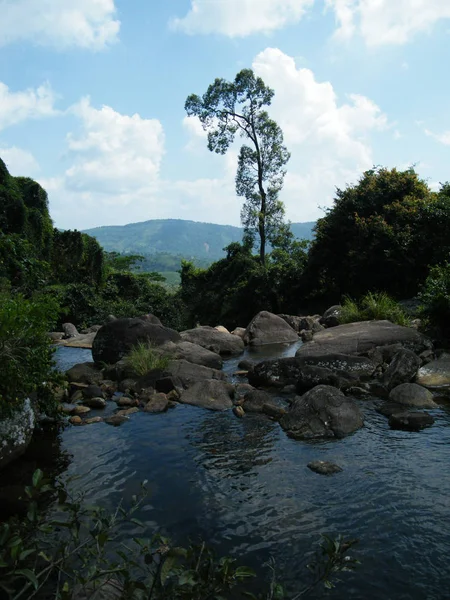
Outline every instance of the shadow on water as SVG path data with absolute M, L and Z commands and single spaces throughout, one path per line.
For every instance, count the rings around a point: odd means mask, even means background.
M 162 415 L 138 413 L 118 429 L 102 424 L 66 429 L 58 440 L 48 440 L 46 455 L 55 458 L 54 473 L 64 479 L 77 474 L 80 478 L 71 484 L 87 493 L 87 501 L 113 508 L 123 496 L 126 502 L 138 491 L 140 481 L 149 480 L 149 500 L 139 516 L 146 524 L 148 536 L 158 528 L 181 544 L 201 538 L 216 548 L 219 554 L 232 554 L 257 570 L 262 579 L 268 571 L 261 565 L 272 556 L 276 560 L 278 578 L 287 584 L 289 590 L 298 592 L 306 578 L 305 561 L 311 558 L 322 533 L 359 538 L 358 556 L 362 563 L 355 573 L 347 576 L 330 597 L 336 600 L 442 600 L 450 597 L 450 572 L 447 559 L 450 549 L 450 412 L 447 405 L 433 411 L 436 421 L 433 427 L 417 434 L 390 430 L 386 419 L 375 412 L 373 402 L 360 402 L 365 417 L 365 427 L 344 440 L 306 443 L 289 439 L 276 423 L 257 416 L 236 419 L 231 412 L 215 413 L 182 404 Z M 331 477 L 322 477 L 308 470 L 307 463 L 315 459 L 330 460 L 343 467 L 343 472 Z M 29 465 L 29 473 L 41 461 L 31 449 L 20 463 Z M 234 372 L 241 357 L 226 362 L 224 369 L 229 373 Z M 80 362 L 90 359 L 71 350 L 70 360 Z M 1 477 L 4 482 L 22 468 L 15 467 Z M 312 598 L 329 597 L 323 589 L 316 589 Z M 261 353 L 249 352 L 245 358 L 261 359 Z M 287 355 L 295 354 L 295 348 L 289 347 L 282 350 Z M 123 531 L 124 537 L 141 532 L 128 529 Z M 65 369 L 69 363 L 68 356 L 63 350 Z M 46 443 L 36 439 L 36 448 Z M 262 358 L 269 358 L 267 347 Z

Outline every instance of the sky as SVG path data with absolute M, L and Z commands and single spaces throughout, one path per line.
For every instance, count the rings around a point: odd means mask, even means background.
M 332 204 L 336 189 L 356 183 L 364 171 L 375 166 L 407 168 L 413 165 L 433 190 L 450 178 L 450 0 L 0 0 L 0 155 L 13 175 L 34 177 L 48 191 L 51 215 L 57 227 L 83 229 L 104 225 L 117 225 L 159 218 L 178 218 L 238 226 L 242 201 L 234 190 L 239 139 L 224 157 L 207 151 L 205 134 L 196 118 L 188 118 L 183 106 L 189 93 L 203 94 L 216 77 L 232 80 L 242 68 L 251 68 L 276 92 L 268 113 L 280 124 L 291 156 L 281 198 L 285 202 L 287 218 L 294 222 L 315 220 Z

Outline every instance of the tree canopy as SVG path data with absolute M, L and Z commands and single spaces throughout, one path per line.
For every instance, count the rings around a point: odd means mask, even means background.
M 203 127 L 208 133 L 208 147 L 210 151 L 224 155 L 234 140 L 237 133 L 250 145 L 244 143 L 240 149 L 236 179 L 236 194 L 245 199 L 241 214 L 241 219 L 247 236 L 252 242 L 257 234 L 259 238 L 259 255 L 261 264 L 265 265 L 266 242 L 274 240 L 284 219 L 284 207 L 279 197 L 285 174 L 285 167 L 290 157 L 289 153 L 283 143 L 283 134 L 281 129 L 263 107 L 270 105 L 275 92 L 266 85 L 260 77 L 256 77 L 252 70 L 244 69 L 237 74 L 233 83 L 217 78 L 202 97 L 194 94 L 188 97 L 185 106 L 188 115 L 198 117 Z

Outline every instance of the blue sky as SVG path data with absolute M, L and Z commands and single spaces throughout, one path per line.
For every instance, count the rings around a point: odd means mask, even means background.
M 179 218 L 238 225 L 242 201 L 233 193 L 238 144 L 223 157 L 207 152 L 204 134 L 198 122 L 185 116 L 184 101 L 191 92 L 202 94 L 215 77 L 233 78 L 240 69 L 252 67 L 276 93 L 270 112 L 282 127 L 291 157 L 282 195 L 290 221 L 309 221 L 321 216 L 323 207 L 331 206 L 335 188 L 356 182 L 363 171 L 375 165 L 404 168 L 413 164 L 433 188 L 450 178 L 450 77 L 450 0 L 147 0 L 0 0 L 0 154 L 13 175 L 28 175 L 39 181 L 48 191 L 51 213 L 58 227 L 83 229 L 99 225 L 122 224 L 156 218 Z

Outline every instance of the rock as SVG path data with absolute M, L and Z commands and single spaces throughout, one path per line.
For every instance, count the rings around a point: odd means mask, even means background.
M 126 396 L 121 396 L 115 400 L 117 405 L 120 407 L 129 407 L 136 406 L 138 405 L 138 401 L 137 399 Z
M 229 330 L 223 326 L 220 325 L 218 326 L 213 327 L 218 331 L 222 333 L 225 333 L 230 334 Z
M 247 412 L 259 413 L 263 411 L 263 404 L 270 404 L 272 399 L 270 395 L 266 392 L 261 390 L 253 390 L 244 395 L 244 400 L 242 404 L 243 409 Z
M 103 422 L 103 418 L 99 416 L 95 416 L 97 417 L 92 417 L 85 420 L 84 423 L 84 424 L 88 425 L 97 423 L 102 422 Z
M 76 328 L 72 323 L 65 323 L 62 325 L 62 329 L 64 333 L 64 338 L 67 339 L 71 338 L 76 337 L 80 334 L 79 333 Z
M 66 347 L 90 349 L 92 348 L 94 340 L 96 336 L 95 332 L 83 335 L 81 334 L 76 337 L 61 342 L 61 345 L 64 345 Z
M 342 311 L 342 305 L 334 305 L 327 309 L 320 320 L 321 324 L 328 328 L 339 326 L 340 321 L 339 321 Z
M 90 408 L 95 409 L 104 409 L 106 406 L 106 400 L 100 397 L 95 397 L 93 398 L 87 398 L 83 400 L 84 405 L 85 405 Z
M 239 383 L 235 385 L 235 400 L 240 400 L 244 398 L 246 394 L 254 390 L 255 388 L 249 384 L 245 383 Z
M 18 410 L 10 417 L 0 421 L 0 469 L 2 469 L 22 455 L 28 447 L 32 438 L 36 422 L 35 416 L 30 399 L 26 398 L 22 407 Z
M 127 393 L 137 391 L 138 387 L 137 386 L 137 380 L 128 378 L 121 381 L 120 382 L 118 386 L 118 391 L 123 393 Z
M 105 324 L 107 324 L 116 320 L 118 319 L 113 315 L 111 314 L 107 316 L 105 320 Z
M 450 358 L 448 355 L 444 355 L 436 360 L 430 362 L 419 369 L 416 379 L 416 383 L 425 387 L 441 395 L 446 396 L 450 395 Z
M 82 401 L 83 397 L 83 391 L 81 390 L 76 390 L 72 395 L 70 398 L 71 402 L 71 404 L 75 404 L 78 402 Z
M 188 404 L 212 410 L 225 410 L 233 407 L 232 398 L 234 394 L 234 387 L 230 384 L 224 382 L 211 379 L 195 383 L 181 394 L 180 403 Z
M 93 384 L 92 384 L 87 387 L 83 389 L 82 393 L 84 398 L 104 398 L 104 394 L 103 391 L 100 386 Z
M 201 326 L 181 333 L 181 338 L 185 341 L 200 345 L 204 348 L 222 356 L 228 356 L 237 355 L 243 352 L 244 348 L 244 342 L 238 336 L 227 333 L 221 332 L 213 327 L 205 326 Z
M 280 423 L 284 430 L 292 437 L 299 439 L 307 439 L 325 437 L 332 437 L 341 438 L 361 428 L 364 423 L 360 410 L 355 402 L 348 398 L 340 391 L 333 387 L 321 385 L 314 388 L 301 397 L 297 397 Z
M 237 327 L 230 333 L 233 335 L 235 335 L 239 337 L 243 340 L 245 335 L 246 329 L 241 327 Z
M 184 388 L 186 388 L 192 384 L 199 381 L 212 379 L 221 381 L 225 381 L 227 378 L 226 374 L 222 371 L 203 366 L 190 363 L 184 360 L 176 360 L 170 362 L 167 368 L 168 373 L 173 377 L 177 377 Z
M 391 417 L 391 415 L 405 412 L 405 407 L 396 403 L 386 402 L 380 406 L 376 408 L 376 412 L 386 417 Z
M 369 390 L 361 387 L 355 386 L 345 389 L 345 394 L 348 396 L 352 396 L 361 399 L 366 399 L 371 397 L 371 394 Z
M 304 343 L 309 342 L 313 340 L 313 332 L 308 330 L 303 330 L 300 335 L 301 335 L 301 338 Z
M 389 395 L 389 400 L 398 404 L 406 406 L 413 406 L 417 408 L 436 408 L 438 405 L 434 402 L 432 393 L 425 388 L 414 383 L 405 383 L 393 388 Z
M 387 398 L 389 394 L 389 390 L 380 382 L 375 380 L 376 381 L 372 381 L 368 382 L 367 387 L 368 390 L 371 395 L 381 398 Z
M 133 408 L 124 409 L 119 411 L 114 415 L 117 416 L 124 416 L 126 417 L 139 412 L 139 408 L 135 407 L 131 407 Z
M 434 418 L 426 412 L 403 412 L 392 414 L 389 418 L 389 424 L 392 429 L 411 431 L 419 431 L 431 426 L 434 422 Z
M 312 341 L 304 344 L 297 352 L 297 356 L 314 356 L 330 354 L 343 354 L 352 355 L 365 353 L 374 348 L 399 343 L 405 348 L 411 350 L 417 354 L 431 347 L 431 341 L 427 338 L 413 329 L 396 325 L 388 321 L 365 321 L 367 322 L 352 323 L 341 325 L 316 333 Z
M 242 406 L 235 406 L 233 409 L 233 413 L 239 418 L 243 418 L 245 416 L 245 412 Z
M 88 328 L 84 330 L 81 331 L 81 333 L 86 335 L 87 334 L 94 333 L 98 332 L 102 325 L 93 325 Z
M 74 414 L 77 408 L 77 405 L 73 404 L 65 403 L 61 403 L 59 406 L 59 410 L 65 414 L 69 415 Z
M 253 319 L 248 326 L 245 334 L 244 341 L 251 346 L 258 346 L 267 344 L 282 343 L 293 343 L 299 340 L 298 333 L 280 317 L 272 313 L 265 311 L 260 311 Z
M 169 405 L 169 401 L 166 395 L 162 393 L 152 394 L 144 408 L 144 412 L 153 413 L 161 413 L 167 411 Z
M 52 341 L 59 341 L 63 339 L 65 334 L 63 333 L 65 332 L 50 332 L 48 335 Z
M 161 393 L 168 394 L 182 387 L 182 381 L 177 377 L 168 376 L 158 379 L 155 383 L 155 387 L 156 391 Z
M 300 360 L 300 364 L 307 366 L 314 366 L 328 369 L 341 374 L 345 374 L 349 376 L 353 375 L 359 379 L 369 379 L 374 373 L 377 365 L 371 360 L 366 357 L 342 354 L 326 354 L 311 356 L 305 356 L 297 350 L 296 357 Z
M 382 384 L 389 390 L 401 384 L 410 382 L 415 376 L 421 364 L 421 360 L 415 353 L 410 350 L 402 349 L 397 352 L 389 366 L 384 373 L 381 380 Z
M 333 463 L 325 461 L 318 460 L 310 462 L 307 466 L 308 468 L 316 473 L 323 475 L 329 475 L 337 473 L 342 471 L 343 469 L 337 465 Z
M 75 411 L 74 409 L 73 414 L 78 415 L 83 415 L 89 413 L 91 410 L 88 406 L 78 405 L 75 407 Z
M 65 373 L 70 383 L 78 383 L 90 385 L 91 384 L 98 384 L 102 380 L 103 376 L 102 371 L 92 362 L 88 362 L 75 365 Z
M 129 417 L 122 415 L 117 415 L 117 414 L 104 419 L 104 422 L 110 425 L 115 426 L 119 426 L 128 420 L 129 420 Z
M 262 407 L 262 412 L 268 416 L 277 420 L 281 419 L 286 413 L 286 411 L 284 408 L 274 404 L 270 403 L 264 403 Z
M 291 315 L 283 314 L 278 314 L 277 316 L 283 319 L 292 329 L 298 333 L 303 329 L 307 329 L 308 330 L 312 328 L 308 326 L 302 326 L 306 321 L 309 317 L 303 317 Z
M 256 363 L 254 361 L 246 359 L 242 360 L 238 363 L 238 368 L 242 369 L 247 371 L 247 372 L 253 369 Z
M 80 416 L 72 416 L 71 418 L 70 416 L 69 422 L 73 425 L 82 425 L 82 420 Z
M 106 324 L 100 329 L 96 335 L 92 348 L 92 353 L 95 363 L 104 363 L 111 364 L 117 362 L 129 353 L 133 346 L 140 342 L 149 343 L 155 346 L 160 346 L 169 341 L 176 342 L 181 340 L 180 335 L 175 331 L 159 324 L 155 324 L 152 319 L 138 317 L 140 318 L 127 318 L 117 319 Z
M 296 390 L 300 395 L 310 390 L 319 385 L 333 386 L 339 389 L 352 385 L 352 381 L 341 376 L 327 368 L 309 365 L 306 365 L 301 368 L 296 386 Z
M 221 369 L 223 365 L 222 357 L 217 353 L 207 349 L 198 344 L 187 341 L 176 342 L 178 343 L 169 342 L 163 345 L 160 350 L 161 354 L 169 355 L 173 360 L 182 359 L 192 363 L 216 369 Z

